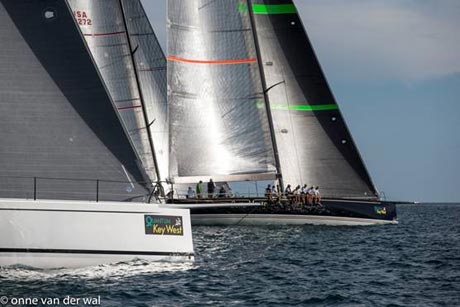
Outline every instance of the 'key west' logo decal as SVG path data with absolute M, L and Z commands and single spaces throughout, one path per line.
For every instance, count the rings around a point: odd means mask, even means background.
M 145 234 L 150 235 L 166 235 L 183 236 L 183 221 L 181 216 L 165 216 L 149 215 L 145 215 L 144 218 L 145 230 Z

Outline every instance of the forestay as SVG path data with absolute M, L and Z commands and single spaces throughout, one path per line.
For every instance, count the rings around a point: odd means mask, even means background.
M 249 15 L 243 10 L 238 1 L 220 0 L 169 0 L 168 5 L 168 96 L 170 105 L 171 153 L 170 174 L 177 182 L 209 177 L 219 180 L 249 180 L 275 178 L 275 171 L 273 149 L 261 83 L 260 75 Z

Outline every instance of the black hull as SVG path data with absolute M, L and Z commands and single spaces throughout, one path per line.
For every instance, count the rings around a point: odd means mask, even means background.
M 261 206 L 233 205 L 230 203 L 224 206 L 221 202 L 213 206 L 211 202 L 190 203 L 182 204 L 184 207 L 191 208 L 192 225 L 246 225 L 253 224 L 257 225 L 284 224 L 317 224 L 340 225 L 359 225 L 382 224 L 392 224 L 397 223 L 396 207 L 395 203 L 375 201 L 365 201 L 338 199 L 328 199 L 322 201 L 320 205 L 293 205 L 288 203 L 282 204 L 265 204 Z

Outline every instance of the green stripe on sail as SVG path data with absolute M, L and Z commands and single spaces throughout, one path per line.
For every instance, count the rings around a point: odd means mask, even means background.
M 288 105 L 274 104 L 270 106 L 272 110 L 284 110 L 305 111 L 319 111 L 334 110 L 338 110 L 338 106 L 335 104 L 314 105 Z
M 279 110 L 306 111 L 320 111 L 337 110 L 339 109 L 337 104 L 333 104 L 313 105 L 296 105 L 276 104 L 271 104 L 271 109 L 274 110 Z M 258 101 L 256 106 L 260 109 L 265 107 L 265 103 L 262 101 Z
M 273 5 L 257 4 L 253 4 L 252 6 L 254 14 L 290 14 L 297 13 L 297 10 L 294 4 L 277 4 Z

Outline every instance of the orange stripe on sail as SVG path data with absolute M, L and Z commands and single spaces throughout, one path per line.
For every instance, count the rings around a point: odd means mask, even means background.
M 173 56 L 169 56 L 166 58 L 170 61 L 187 63 L 200 64 L 207 64 L 224 65 L 239 64 L 252 63 L 257 62 L 257 58 L 238 59 L 232 60 L 199 60 L 187 59 Z

